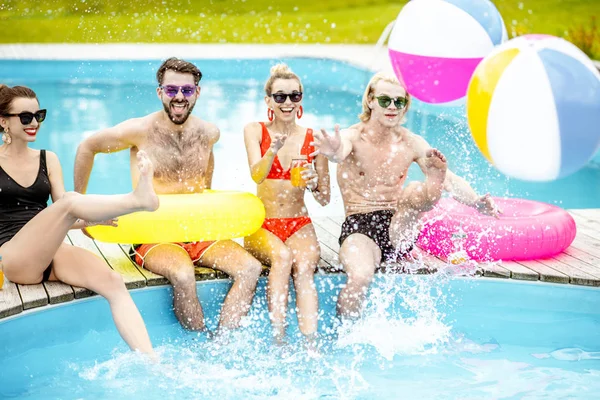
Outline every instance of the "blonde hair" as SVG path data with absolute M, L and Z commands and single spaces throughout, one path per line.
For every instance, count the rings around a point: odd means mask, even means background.
M 272 92 L 272 86 L 275 80 L 280 79 L 294 79 L 298 82 L 300 87 L 300 91 L 302 91 L 302 84 L 299 77 L 284 63 L 279 63 L 270 68 L 270 75 L 265 85 L 264 89 L 267 96 L 271 96 Z
M 406 89 L 399 81 L 395 75 L 379 72 L 374 75 L 370 80 L 368 84 L 363 95 L 362 104 L 362 113 L 358 115 L 362 122 L 366 122 L 370 120 L 372 110 L 369 106 L 369 102 L 374 99 L 374 93 L 376 84 L 380 81 L 386 82 L 399 85 Z M 411 103 L 411 96 L 406 91 L 407 104 L 403 111 L 406 115 L 410 107 Z M 402 123 L 404 123 L 406 119 L 402 119 Z

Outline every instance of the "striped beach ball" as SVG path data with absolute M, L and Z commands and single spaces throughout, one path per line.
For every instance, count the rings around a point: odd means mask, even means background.
M 469 84 L 466 102 L 468 122 L 473 139 L 484 156 L 501 172 L 508 176 L 527 181 L 549 181 L 564 177 L 579 170 L 594 156 L 600 145 L 600 74 L 590 59 L 574 45 L 563 39 L 547 35 L 526 35 L 511 40 L 498 47 L 478 65 Z
M 455 101 L 465 97 L 468 84 L 473 72 L 480 61 L 493 50 L 495 46 L 507 40 L 506 28 L 501 16 L 492 2 L 485 0 L 411 0 L 406 4 L 398 15 L 388 43 L 388 50 L 392 66 L 398 78 L 413 97 L 428 103 L 446 103 Z

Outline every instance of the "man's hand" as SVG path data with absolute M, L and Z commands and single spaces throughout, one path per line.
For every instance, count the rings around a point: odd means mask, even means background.
M 87 236 L 92 239 L 94 239 L 89 233 L 86 228 L 92 226 L 100 225 L 117 227 L 118 225 L 118 219 L 116 218 L 115 218 L 107 220 L 94 222 L 84 221 L 84 227 L 82 228 L 81 229 L 83 233 Z
M 315 132 L 314 138 L 314 142 L 310 143 L 317 149 L 309 156 L 314 157 L 319 154 L 321 154 L 326 157 L 330 158 L 336 155 L 340 148 L 342 143 L 339 129 L 339 125 L 336 124 L 334 134 L 335 135 L 331 136 L 324 130 L 326 129 L 321 129 L 321 132 Z
M 487 193 L 476 200 L 475 204 L 475 208 L 482 214 L 498 218 L 502 212 L 497 206 L 493 200 L 489 193 Z
M 107 220 L 94 222 L 85 221 L 85 227 L 95 226 L 100 225 L 117 227 L 118 225 L 118 219 L 116 218 L 115 218 Z

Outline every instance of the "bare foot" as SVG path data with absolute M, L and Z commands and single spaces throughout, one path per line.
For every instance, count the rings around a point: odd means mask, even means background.
M 139 202 L 141 210 L 154 211 L 159 207 L 159 199 L 154 190 L 153 185 L 154 168 L 152 163 L 144 151 L 139 151 L 137 154 L 138 164 L 138 168 L 140 172 L 140 177 L 138 184 L 133 193 L 133 194 Z
M 441 186 L 445 180 L 447 168 L 447 162 L 445 157 L 439 150 L 435 149 L 429 149 L 426 153 L 426 182 L 428 187 L 435 186 Z

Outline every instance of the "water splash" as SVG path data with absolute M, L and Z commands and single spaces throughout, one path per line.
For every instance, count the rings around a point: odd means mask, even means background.
M 415 280 L 410 277 L 403 279 L 392 279 L 377 281 L 371 291 L 365 308 L 364 317 L 354 323 L 346 323 L 341 327 L 337 343 L 341 347 L 359 345 L 368 345 L 374 347 L 381 356 L 390 361 L 397 355 L 435 354 L 450 340 L 451 326 L 443 322 L 444 316 L 439 307 L 447 302 L 446 295 L 441 289 L 440 284 L 446 279 L 441 275 L 419 277 Z

